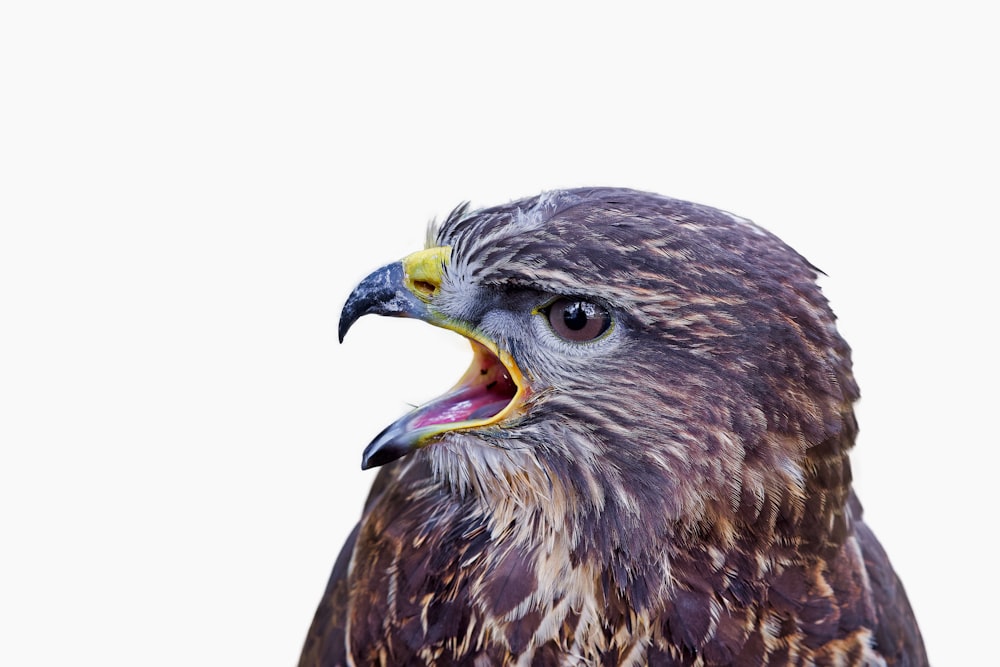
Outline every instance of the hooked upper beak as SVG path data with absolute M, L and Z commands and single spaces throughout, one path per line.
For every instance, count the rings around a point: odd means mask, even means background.
M 411 254 L 402 260 L 385 266 L 373 272 L 358 285 L 349 297 L 343 308 L 338 329 L 339 341 L 343 341 L 349 329 L 362 315 L 371 314 L 415 318 L 430 321 L 432 316 L 427 304 L 440 288 L 444 270 L 450 256 L 450 247 L 437 247 Z

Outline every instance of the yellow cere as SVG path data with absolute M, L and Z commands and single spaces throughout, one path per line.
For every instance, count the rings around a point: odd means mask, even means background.
M 406 287 L 422 300 L 427 301 L 435 294 L 440 287 L 445 266 L 449 263 L 451 250 L 451 246 L 440 246 L 422 250 L 409 255 L 402 260 L 405 277 Z

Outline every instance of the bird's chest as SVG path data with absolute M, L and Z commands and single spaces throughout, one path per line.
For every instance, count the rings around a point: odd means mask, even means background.
M 589 629 L 599 627 L 594 576 L 583 564 L 574 566 L 560 538 L 551 535 L 527 547 L 514 525 L 498 531 L 484 515 L 445 505 L 436 513 L 401 511 L 392 516 L 374 512 L 362 527 L 350 570 L 351 603 L 347 633 L 356 664 L 476 664 L 479 658 L 490 664 L 515 664 L 539 650 L 551 651 L 553 656 L 570 654 L 588 639 Z M 561 658 L 553 664 L 571 664 Z

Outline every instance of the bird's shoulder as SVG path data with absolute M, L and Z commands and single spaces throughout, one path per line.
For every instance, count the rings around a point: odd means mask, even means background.
M 334 564 L 325 589 L 306 637 L 299 663 L 300 667 L 339 667 L 346 664 L 346 631 L 349 607 L 351 603 L 350 570 L 363 520 L 357 523 L 345 541 Z M 379 470 L 367 497 L 364 510 L 366 515 L 398 478 L 400 473 L 394 465 Z
M 884 657 L 888 665 L 928 665 L 928 660 L 919 626 L 902 583 L 889 560 L 884 549 L 871 530 L 863 521 L 859 521 L 855 528 L 875 615 L 874 638 L 877 649 Z
M 675 552 L 671 559 L 671 592 L 650 614 L 651 639 L 645 655 L 649 664 L 725 664 L 750 665 L 826 664 L 908 666 L 919 667 L 928 664 L 918 627 L 900 582 L 873 533 L 860 518 L 860 507 L 852 496 L 857 519 L 851 520 L 842 544 L 824 554 L 804 552 L 791 544 L 764 551 L 750 539 L 721 552 L 703 540 Z
M 527 644 L 531 636 L 521 636 L 522 625 L 501 620 L 530 595 L 537 583 L 526 550 L 496 547 L 499 540 L 476 505 L 435 485 L 431 471 L 413 459 L 400 465 L 384 466 L 375 483 L 362 518 L 342 550 L 310 630 L 300 665 L 345 665 L 347 649 L 351 651 L 355 664 L 465 664 L 480 655 L 491 664 L 502 664 L 510 653 L 508 647 Z M 488 641 L 496 632 L 507 633 L 500 642 Z

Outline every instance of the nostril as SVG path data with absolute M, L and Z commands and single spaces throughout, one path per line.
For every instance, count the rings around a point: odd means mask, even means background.
M 414 280 L 412 284 L 415 289 L 427 296 L 432 296 L 438 291 L 438 286 L 430 282 L 422 280 Z
M 440 246 L 419 251 L 406 257 L 401 261 L 405 277 L 405 287 L 422 300 L 427 301 L 437 296 L 440 292 L 450 254 L 450 246 Z

